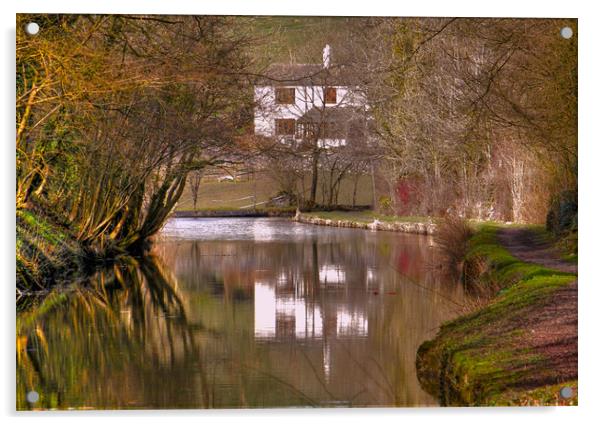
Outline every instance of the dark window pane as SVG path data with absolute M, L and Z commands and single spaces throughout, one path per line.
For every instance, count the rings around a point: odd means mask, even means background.
M 325 103 L 329 104 L 333 104 L 337 103 L 337 92 L 336 88 L 332 87 L 327 87 L 325 90 Z
M 276 88 L 276 103 L 279 104 L 294 104 L 295 102 L 295 89 L 293 88 Z
M 277 119 L 275 120 L 276 128 L 276 135 L 294 135 L 295 133 L 295 120 L 293 119 Z

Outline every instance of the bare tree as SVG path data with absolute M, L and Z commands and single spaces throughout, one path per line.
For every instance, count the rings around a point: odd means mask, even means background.
M 543 187 L 519 184 L 515 178 L 522 179 L 520 158 L 528 156 L 537 160 L 530 163 L 544 183 L 547 198 L 564 190 L 576 188 L 576 40 L 565 40 L 557 33 L 563 25 L 575 25 L 575 21 L 547 20 L 422 18 L 382 20 L 377 23 L 379 36 L 373 37 L 387 47 L 383 50 L 368 40 L 362 50 L 374 68 L 373 78 L 367 78 L 365 85 L 369 101 L 376 111 L 379 139 L 388 152 L 388 159 L 396 163 L 399 178 L 412 180 L 421 188 L 422 200 L 417 201 L 414 212 L 431 214 L 452 210 L 467 217 L 492 218 L 519 217 L 522 199 L 540 196 Z M 512 154 L 516 156 L 515 168 L 503 160 Z M 545 207 L 536 214 L 539 222 L 545 214 Z M 512 189 L 505 189 L 506 182 L 513 182 Z

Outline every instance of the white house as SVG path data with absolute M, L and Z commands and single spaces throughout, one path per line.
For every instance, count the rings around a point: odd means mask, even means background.
M 345 74 L 344 66 L 330 65 L 330 46 L 324 48 L 322 64 L 273 64 L 265 71 L 265 77 L 257 81 L 254 89 L 255 103 L 254 126 L 256 135 L 267 137 L 275 137 L 284 143 L 301 143 L 308 140 L 325 148 L 345 146 L 349 141 L 354 130 L 365 119 L 362 113 L 367 108 L 364 97 Z

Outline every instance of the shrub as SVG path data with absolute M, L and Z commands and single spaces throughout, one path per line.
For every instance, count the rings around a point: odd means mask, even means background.
M 546 229 L 557 235 L 563 234 L 572 229 L 577 227 L 577 222 L 578 202 L 577 191 L 564 191 L 554 198 L 550 204 L 550 207 L 546 219 Z
M 393 206 L 392 199 L 388 196 L 384 196 L 384 195 L 379 198 L 379 212 L 383 214 L 392 214 L 393 212 Z
M 469 241 L 473 234 L 472 229 L 464 219 L 454 216 L 446 216 L 438 225 L 434 235 L 434 239 L 444 256 L 451 270 L 459 271 L 469 248 Z

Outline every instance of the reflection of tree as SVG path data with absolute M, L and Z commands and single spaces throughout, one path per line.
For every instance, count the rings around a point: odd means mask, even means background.
M 67 290 L 55 290 L 29 310 L 20 314 L 17 319 L 17 408 L 25 410 L 28 406 L 24 396 L 28 390 L 35 389 L 42 396 L 36 406 L 46 408 L 86 407 L 90 403 L 95 407 L 104 407 L 102 403 L 115 407 L 129 407 L 146 390 L 138 376 L 128 376 L 127 364 L 134 361 L 142 368 L 154 369 L 168 366 L 182 357 L 192 354 L 194 344 L 187 326 L 187 318 L 180 298 L 173 284 L 160 264 L 153 258 L 138 260 L 128 259 L 107 270 L 102 270 L 83 284 L 75 284 Z

